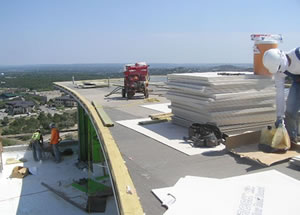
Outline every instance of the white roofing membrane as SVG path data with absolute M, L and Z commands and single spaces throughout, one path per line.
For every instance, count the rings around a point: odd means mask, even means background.
M 138 132 L 170 147 L 188 155 L 192 155 L 201 154 L 205 152 L 215 151 L 219 151 L 224 149 L 226 147 L 222 144 L 213 148 L 198 148 L 194 147 L 187 142 L 183 140 L 183 136 L 188 136 L 188 131 L 186 127 L 179 126 L 174 124 L 170 122 L 165 122 L 153 124 L 145 125 L 139 125 L 139 122 L 146 121 L 150 121 L 150 118 L 143 118 L 141 119 L 126 120 L 116 121 L 116 122 L 121 125 L 134 130 Z
M 171 103 L 160 103 L 162 104 L 157 104 L 145 105 L 141 105 L 141 107 L 142 107 L 154 110 L 165 113 L 171 113 L 171 108 L 170 110 L 169 105 L 171 105 Z
M 83 201 L 83 207 L 86 205 L 87 195 L 71 186 L 74 180 L 90 177 L 94 179 L 94 177 L 101 176 L 101 168 L 99 172 L 94 171 L 94 173 L 80 170 L 74 165 L 78 160 L 78 156 L 75 152 L 72 156 L 67 156 L 63 157 L 64 160 L 58 164 L 50 159 L 44 160 L 42 164 L 33 160 L 31 149 L 24 151 L 3 152 L 3 158 L 4 168 L 2 173 L 0 173 L 0 215 L 13 215 L 17 214 L 24 215 L 36 215 L 41 214 L 46 215 L 61 214 L 84 215 L 88 213 L 81 210 L 64 200 L 54 193 L 50 191 L 45 187 L 41 185 L 41 181 L 56 188 L 74 201 L 79 202 Z M 14 178 L 9 178 L 12 171 L 15 166 L 23 166 L 35 170 L 36 175 L 29 175 L 22 179 Z M 118 214 L 114 197 L 112 196 L 108 198 L 105 213 L 92 213 L 96 215 L 100 214 L 105 215 L 114 215 Z M 27 162 L 14 164 L 5 164 L 6 158 L 13 158 L 18 159 L 23 158 L 27 159 Z

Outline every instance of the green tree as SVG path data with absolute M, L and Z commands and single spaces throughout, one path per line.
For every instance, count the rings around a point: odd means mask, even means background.
M 41 112 L 37 118 L 39 121 L 42 121 L 47 119 L 47 117 L 44 112 Z
M 7 126 L 9 122 L 9 121 L 8 117 L 4 117 L 2 121 L 1 122 L 2 126 Z

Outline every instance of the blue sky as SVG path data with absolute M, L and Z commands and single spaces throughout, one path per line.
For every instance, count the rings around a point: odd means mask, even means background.
M 184 0 L 69 0 L 0 0 L 0 65 L 45 64 L 96 63 L 124 63 L 142 61 L 157 63 L 252 63 L 253 56 L 252 51 L 253 43 L 250 39 L 250 33 L 279 33 L 283 35 L 284 41 L 280 46 L 283 50 L 288 50 L 300 45 L 299 16 L 300 0 L 289 0 L 285 1 L 275 0 L 254 0 L 248 1 L 234 0 L 220 1 Z

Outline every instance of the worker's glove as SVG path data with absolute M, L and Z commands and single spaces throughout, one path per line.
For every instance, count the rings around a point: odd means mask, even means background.
M 281 125 L 283 125 L 284 121 L 285 120 L 281 117 L 278 117 L 275 123 L 275 127 L 277 128 Z
M 289 77 L 295 82 L 298 82 L 299 84 L 300 80 L 300 75 L 296 75 L 291 73 L 287 71 L 285 71 L 284 74 L 285 74 Z

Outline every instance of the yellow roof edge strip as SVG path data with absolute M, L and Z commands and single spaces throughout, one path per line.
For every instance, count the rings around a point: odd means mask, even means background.
M 114 187 L 115 194 L 118 201 L 119 208 L 120 214 L 125 215 L 143 215 L 144 213 L 138 196 L 135 190 L 135 187 L 133 183 L 127 168 L 120 152 L 117 145 L 108 128 L 104 126 L 97 112 L 92 104 L 88 100 L 72 89 L 61 84 L 55 81 L 54 85 L 70 94 L 72 96 L 81 104 L 86 111 L 94 125 L 101 143 L 106 159 L 107 163 L 109 167 Z

